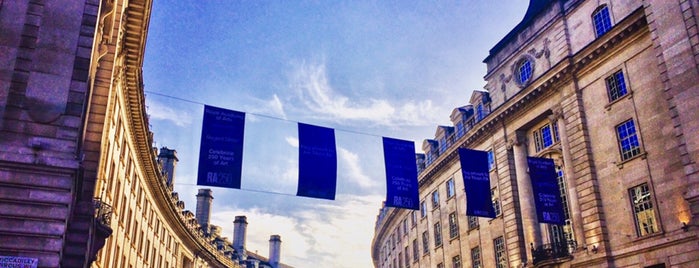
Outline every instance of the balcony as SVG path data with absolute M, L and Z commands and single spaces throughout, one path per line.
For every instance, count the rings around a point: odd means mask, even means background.
M 92 263 L 96 259 L 97 253 L 105 244 L 107 238 L 111 235 L 113 231 L 111 225 L 112 207 L 98 198 L 93 200 L 93 205 L 95 212 L 95 216 L 93 222 L 93 228 L 91 239 L 92 241 L 90 245 L 90 258 L 89 262 Z
M 571 252 L 574 251 L 577 246 L 576 241 L 571 240 L 565 241 L 542 245 L 532 249 L 533 263 L 534 267 L 541 267 L 547 265 L 565 262 L 573 258 L 572 257 Z

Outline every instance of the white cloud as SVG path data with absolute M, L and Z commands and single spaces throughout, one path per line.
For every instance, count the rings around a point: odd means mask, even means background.
M 243 209 L 229 207 L 223 210 L 214 210 L 211 218 L 212 223 L 223 227 L 223 235 L 228 237 L 232 241 L 233 228 L 231 223 L 236 215 L 245 215 L 248 222 L 246 244 L 247 249 L 263 256 L 268 256 L 269 236 L 273 234 L 279 234 L 282 240 L 281 261 L 292 266 L 303 263 L 314 263 L 318 267 L 369 267 L 373 265 L 367 255 L 374 233 L 366 230 L 373 230 L 375 215 L 367 215 L 366 211 L 376 211 L 384 196 L 368 196 L 364 197 L 344 195 L 339 195 L 335 201 L 312 203 L 313 208 L 290 212 L 286 215 L 268 213 L 255 208 Z M 349 263 L 345 260 L 356 260 Z
M 353 182 L 357 183 L 360 187 L 365 188 L 374 187 L 376 184 L 370 177 L 365 174 L 360 163 L 360 159 L 358 154 L 352 152 L 344 148 L 338 147 L 338 153 L 339 157 L 343 162 L 347 168 L 347 175 Z
M 166 105 L 159 102 L 152 100 L 148 100 L 148 108 L 147 112 L 150 119 L 170 121 L 176 125 L 180 127 L 184 127 L 190 125 L 192 122 L 192 117 L 187 111 L 183 110 L 176 110 Z
M 295 148 L 298 148 L 299 146 L 299 140 L 295 137 L 286 137 L 285 139 L 287 143 L 291 146 Z
M 285 119 L 287 118 L 283 108 L 283 105 L 279 98 L 276 94 L 273 94 L 273 96 L 271 100 L 267 101 L 266 105 L 269 110 L 274 114 L 272 115 L 278 116 L 281 118 Z
M 430 100 L 416 102 L 412 101 L 397 105 L 383 99 L 369 99 L 363 102 L 357 102 L 335 91 L 329 81 L 324 63 L 312 64 L 305 63 L 296 65 L 291 77 L 291 87 L 296 90 L 301 103 L 315 115 L 326 119 L 343 120 L 366 121 L 375 124 L 389 126 L 413 126 L 434 124 L 437 115 L 441 115 L 439 109 L 433 106 Z

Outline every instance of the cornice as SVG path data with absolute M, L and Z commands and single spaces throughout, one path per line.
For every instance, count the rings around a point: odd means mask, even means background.
M 153 190 L 154 202 L 159 209 L 160 213 L 170 225 L 174 232 L 182 241 L 184 246 L 191 250 L 194 255 L 202 258 L 214 267 L 238 267 L 235 263 L 218 252 L 215 248 L 193 232 L 188 226 L 171 194 L 171 189 L 165 186 L 157 161 L 151 147 L 153 140 L 152 134 L 149 129 L 148 119 L 146 110 L 142 71 L 144 51 L 152 1 L 148 0 L 131 0 L 125 9 L 127 21 L 123 28 L 123 46 L 120 54 L 124 54 L 124 63 L 122 69 L 118 71 L 123 74 L 122 88 L 125 101 L 124 107 L 130 130 L 130 134 L 134 143 L 137 160 L 144 173 L 144 180 L 149 188 Z

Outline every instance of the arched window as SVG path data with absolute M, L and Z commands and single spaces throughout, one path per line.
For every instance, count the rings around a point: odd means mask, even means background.
M 608 7 L 607 5 L 602 5 L 593 12 L 592 16 L 596 37 L 600 37 L 611 29 L 612 25 L 611 24 L 611 20 Z

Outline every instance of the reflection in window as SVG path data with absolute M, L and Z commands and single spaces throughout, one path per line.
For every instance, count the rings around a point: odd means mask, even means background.
M 651 198 L 651 194 L 647 183 L 645 183 L 636 187 L 629 189 L 629 192 L 633 208 L 637 231 L 638 236 L 643 236 L 655 233 L 659 231 L 656 222 L 657 222 Z

